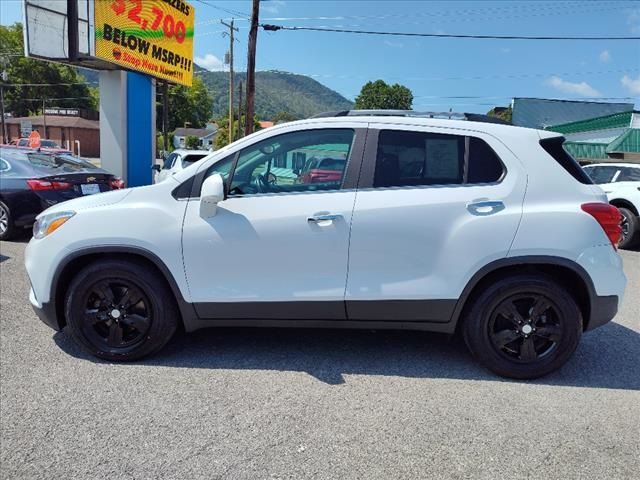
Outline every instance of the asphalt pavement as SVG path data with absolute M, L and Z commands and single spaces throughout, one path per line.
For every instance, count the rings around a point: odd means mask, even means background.
M 615 321 L 586 335 L 573 359 L 559 372 L 534 382 L 508 381 L 497 377 L 475 364 L 460 341 L 433 334 L 411 332 L 254 329 L 226 329 L 202 331 L 176 337 L 164 351 L 149 360 L 128 364 L 111 364 L 85 355 L 64 332 L 58 334 L 37 320 L 28 303 L 28 282 L 23 266 L 24 243 L 0 242 L 0 473 L 2 479 L 42 478 L 53 479 L 383 479 L 398 478 L 441 479 L 640 479 L 640 252 L 622 252 L 629 284 L 623 306 Z

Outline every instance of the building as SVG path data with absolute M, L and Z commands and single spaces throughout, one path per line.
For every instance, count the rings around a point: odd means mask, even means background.
M 9 141 L 17 140 L 23 137 L 24 132 L 21 133 L 21 125 L 30 124 L 32 129 L 38 131 L 42 139 L 50 139 L 56 141 L 59 145 L 85 157 L 100 157 L 100 140 L 99 121 L 81 117 L 81 112 L 77 110 L 72 111 L 66 108 L 65 112 L 75 112 L 77 114 L 65 113 L 61 115 L 52 115 L 25 117 L 17 117 L 5 119 Z M 78 145 L 79 141 L 80 152 L 78 152 Z
M 512 125 L 539 129 L 543 129 L 555 125 L 560 125 L 619 113 L 633 111 L 634 103 L 614 103 L 579 101 L 532 98 L 513 98 L 512 103 Z
M 173 144 L 174 148 L 186 148 L 186 139 L 190 136 L 196 136 L 199 140 L 199 146 L 201 149 L 208 150 L 214 147 L 215 136 L 217 132 L 217 125 L 213 124 L 207 124 L 207 128 L 203 129 L 181 127 L 176 129 L 173 134 L 174 135 Z
M 547 130 L 561 133 L 566 137 L 565 147 L 577 160 L 583 163 L 600 162 L 618 162 L 622 161 L 627 162 L 640 163 L 640 111 L 630 110 L 625 112 L 617 113 L 548 127 Z

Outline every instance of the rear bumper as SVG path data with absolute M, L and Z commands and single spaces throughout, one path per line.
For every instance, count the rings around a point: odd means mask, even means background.
M 620 300 L 618 296 L 596 296 L 591 299 L 591 309 L 589 318 L 586 323 L 585 327 L 585 331 L 592 330 L 605 324 L 612 320 L 617 315 Z

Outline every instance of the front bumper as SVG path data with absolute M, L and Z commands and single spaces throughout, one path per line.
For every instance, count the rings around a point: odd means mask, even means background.
M 34 294 L 33 290 L 30 290 L 29 299 L 32 307 L 39 319 L 48 326 L 59 332 L 62 328 L 59 321 L 55 306 L 53 302 L 46 302 L 39 304 Z

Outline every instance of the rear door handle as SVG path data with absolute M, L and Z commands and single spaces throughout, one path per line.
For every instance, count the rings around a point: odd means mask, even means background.
M 467 205 L 467 210 L 472 214 L 478 216 L 486 216 L 494 214 L 499 212 L 505 209 L 504 203 L 500 201 L 496 201 L 482 200 L 483 201 L 472 202 Z
M 310 222 L 316 223 L 330 221 L 335 221 L 343 217 L 339 214 L 317 214 L 307 218 L 307 221 Z

